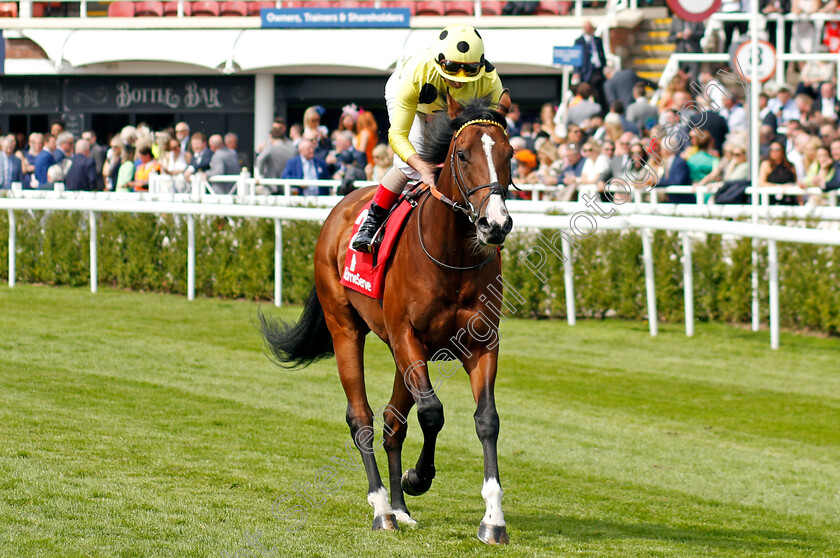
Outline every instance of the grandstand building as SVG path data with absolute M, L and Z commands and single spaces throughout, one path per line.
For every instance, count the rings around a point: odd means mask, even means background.
M 267 138 L 273 116 L 285 116 L 289 122 L 299 121 L 305 107 L 320 104 L 330 111 L 352 101 L 374 112 L 382 125 L 386 120 L 383 94 L 385 81 L 402 58 L 430 44 L 437 30 L 455 21 L 466 21 L 483 31 L 489 60 L 498 67 L 515 100 L 523 107 L 538 108 L 543 102 L 560 99 L 562 68 L 554 64 L 553 48 L 572 45 L 581 32 L 583 19 L 590 19 L 614 46 L 642 20 L 641 10 L 598 7 L 597 3 L 535 2 L 534 15 L 501 15 L 503 2 L 285 2 L 178 2 L 48 3 L 25 1 L 0 5 L 5 46 L 4 74 L 0 79 L 0 128 L 5 131 L 47 130 L 49 121 L 60 116 L 74 133 L 90 127 L 103 139 L 128 124 L 146 122 L 155 130 L 185 119 L 196 132 L 236 131 L 242 145 L 255 145 Z M 326 29 L 330 22 L 314 22 L 294 28 L 275 27 L 280 19 L 259 10 L 303 5 L 344 11 L 346 24 Z M 400 26 L 387 27 L 353 14 L 368 7 L 410 14 Z

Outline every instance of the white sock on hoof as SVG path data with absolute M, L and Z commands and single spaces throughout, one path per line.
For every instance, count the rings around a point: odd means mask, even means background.
M 501 504 L 503 493 L 501 486 L 496 478 L 492 478 L 484 481 L 481 494 L 486 504 L 486 512 L 482 522 L 488 525 L 500 526 L 504 526 L 505 522 Z
M 393 510 L 398 522 L 403 523 L 409 526 L 414 526 L 418 523 L 406 513 L 402 511 L 398 510 Z
M 373 492 L 369 493 L 367 498 L 370 505 L 374 507 L 374 518 L 383 515 L 388 515 L 394 513 L 390 505 L 387 492 L 384 486 Z

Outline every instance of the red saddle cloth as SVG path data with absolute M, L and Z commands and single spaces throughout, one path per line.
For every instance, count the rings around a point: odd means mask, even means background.
M 351 248 L 352 241 L 368 213 L 370 202 L 365 205 L 355 220 L 352 237 L 346 252 L 345 264 L 340 283 L 349 288 L 376 299 L 381 299 L 384 285 L 386 263 L 390 257 L 405 223 L 414 206 L 408 201 L 403 199 L 389 216 L 383 226 L 384 230 L 379 232 L 377 236 L 381 241 L 373 253 L 356 251 Z

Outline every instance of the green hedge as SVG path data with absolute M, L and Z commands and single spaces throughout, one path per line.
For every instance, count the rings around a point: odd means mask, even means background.
M 106 213 L 98 215 L 98 281 L 102 285 L 135 290 L 186 293 L 187 219 L 170 215 Z M 273 295 L 274 222 L 266 219 L 196 218 L 196 291 L 198 295 L 269 300 Z M 609 315 L 636 320 L 647 319 L 641 239 L 637 231 L 603 231 L 582 242 L 574 257 L 574 278 L 577 315 L 590 318 L 602 318 Z M 89 284 L 89 235 L 86 215 L 76 212 L 17 212 L 17 280 L 23 282 L 78 286 Z M 786 327 L 836 334 L 840 333 L 840 291 L 837 273 L 840 266 L 840 248 L 779 243 L 781 322 Z M 693 244 L 695 317 L 702 321 L 749 322 L 751 315 L 751 240 L 724 241 L 719 235 L 709 235 Z M 517 256 L 538 242 L 535 234 L 513 233 L 503 252 L 504 276 L 527 301 L 523 304 L 515 303 L 518 317 L 565 318 L 563 262 L 550 254 L 542 270 L 548 278 L 544 285 Z M 286 221 L 283 226 L 283 297 L 285 302 L 303 302 L 311 288 L 314 246 L 321 226 L 313 222 Z M 664 322 L 680 322 L 684 319 L 682 248 L 679 234 L 657 231 L 653 238 L 658 317 Z M 8 278 L 8 216 L 0 212 L 0 278 Z M 760 263 L 763 321 L 767 316 L 766 245 L 762 242 Z

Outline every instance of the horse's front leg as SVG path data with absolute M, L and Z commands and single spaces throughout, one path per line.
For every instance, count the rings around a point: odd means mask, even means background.
M 497 368 L 497 347 L 493 350 L 488 350 L 478 353 L 474 353 L 474 357 L 466 362 L 472 390 L 477 406 L 474 416 L 477 434 L 483 448 L 484 466 L 484 480 L 481 493 L 486 505 L 486 512 L 481 522 L 478 532 L 478 538 L 488 544 L 509 544 L 502 506 L 503 491 L 500 483 L 497 458 L 497 442 L 499 431 L 499 419 L 495 404 L 494 387 Z
M 430 380 L 426 363 L 428 356 L 420 341 L 413 336 L 413 328 L 407 326 L 399 341 L 393 344 L 395 361 L 408 391 L 416 404 L 418 421 L 424 436 L 423 446 L 415 467 L 406 471 L 401 480 L 401 488 L 407 495 L 418 496 L 428 491 L 435 476 L 434 456 L 437 436 L 444 424 L 443 406 L 436 394 Z

